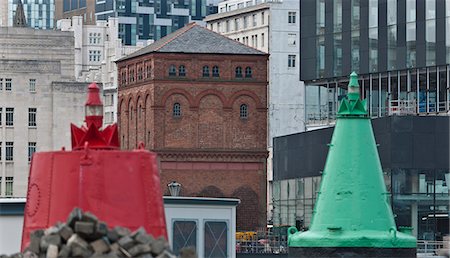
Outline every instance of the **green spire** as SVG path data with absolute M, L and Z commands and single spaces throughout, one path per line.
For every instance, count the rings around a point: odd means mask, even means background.
M 296 229 L 291 227 L 288 231 L 289 236 L 288 241 L 289 247 L 358 247 L 381 248 L 416 248 L 416 239 L 412 236 L 397 231 L 392 211 L 388 202 L 389 196 L 385 186 L 381 165 L 370 119 L 367 115 L 365 104 L 359 97 L 359 87 L 356 73 L 352 73 L 350 77 L 348 99 L 343 99 L 339 111 L 322 177 L 321 186 L 317 198 L 309 231 L 296 233 Z
M 350 78 L 348 86 L 348 91 L 347 98 L 342 100 L 337 114 L 338 117 L 346 116 L 359 117 L 367 117 L 368 115 L 366 105 L 366 100 L 360 100 L 360 89 L 358 81 L 358 75 L 354 72 L 350 73 Z

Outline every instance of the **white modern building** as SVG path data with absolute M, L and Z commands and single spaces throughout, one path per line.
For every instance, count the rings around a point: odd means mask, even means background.
M 104 96 L 104 108 L 105 116 L 104 120 L 105 124 L 111 124 L 117 120 L 117 116 L 116 112 L 117 108 L 117 68 L 115 61 L 128 54 L 135 51 L 144 46 L 142 42 L 134 46 L 124 46 L 118 35 L 119 18 L 110 17 L 107 21 L 97 21 L 96 25 L 87 25 L 83 24 L 83 16 L 74 16 L 70 19 L 62 19 L 57 22 L 57 28 L 62 31 L 71 31 L 74 33 L 75 63 L 74 62 L 76 80 L 80 82 L 88 82 L 95 81 L 103 84 Z
M 35 151 L 45 151 L 59 149 L 63 146 L 70 148 L 70 122 L 83 122 L 87 83 L 74 83 L 74 38 L 72 32 L 66 32 L 47 30 L 36 30 L 31 28 L 1 27 L 0 32 L 0 172 L 0 197 L 26 197 L 27 182 L 31 157 Z
M 272 146 L 274 137 L 305 131 L 305 87 L 303 82 L 299 81 L 300 70 L 299 65 L 299 33 L 300 29 L 299 0 L 227 0 L 219 3 L 218 9 L 219 13 L 208 16 L 204 19 L 208 28 L 242 43 L 270 54 L 269 61 L 269 114 L 268 143 L 269 155 L 267 172 L 268 176 L 268 218 L 270 219 L 272 188 Z

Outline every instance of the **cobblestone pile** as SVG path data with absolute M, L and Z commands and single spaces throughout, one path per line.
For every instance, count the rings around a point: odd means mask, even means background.
M 65 223 L 59 223 L 45 230 L 37 230 L 31 233 L 29 246 L 26 248 L 24 253 L 19 253 L 8 256 L 0 254 L 0 258 L 40 258 L 44 257 L 49 258 L 84 257 L 95 258 L 128 258 L 132 257 L 141 258 L 177 258 L 170 250 L 169 243 L 162 237 L 156 239 L 149 235 L 142 227 L 133 232 L 126 228 L 118 226 L 110 229 L 105 223 L 101 221 L 93 214 L 89 212 L 83 212 L 80 208 L 75 208 L 70 214 Z M 195 252 L 189 252 L 182 251 L 180 258 L 191 258 L 196 257 Z M 182 253 L 188 253 L 187 257 Z

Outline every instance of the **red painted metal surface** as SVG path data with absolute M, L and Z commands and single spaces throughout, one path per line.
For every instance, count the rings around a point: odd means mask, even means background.
M 28 246 L 30 233 L 34 230 L 47 228 L 60 221 L 65 221 L 74 207 L 79 207 L 85 211 L 90 211 L 111 227 L 118 226 L 123 226 L 133 230 L 142 226 L 155 237 L 163 236 L 167 239 L 165 219 L 157 159 L 156 154 L 145 150 L 142 143 L 136 151 L 122 151 L 118 150 L 119 143 L 116 125 L 101 130 L 94 123 L 79 128 L 72 124 L 72 142 L 74 151 L 37 152 L 33 156 L 30 171 L 27 199 L 24 215 L 24 223 L 22 239 L 22 251 Z

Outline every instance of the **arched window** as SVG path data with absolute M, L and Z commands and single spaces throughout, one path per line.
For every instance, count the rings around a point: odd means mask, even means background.
M 147 64 L 146 71 L 146 78 L 150 78 L 151 76 L 151 65 L 149 64 Z
M 138 112 L 138 118 L 141 119 L 142 115 L 142 105 L 139 105 Z
M 237 68 L 236 66 L 235 73 L 235 77 L 238 78 L 242 78 L 242 67 L 238 66 Z
M 245 70 L 245 77 L 248 78 L 252 78 L 252 71 L 251 67 L 246 67 Z
M 217 66 L 213 66 L 212 71 L 212 76 L 214 77 L 218 77 L 220 76 L 219 71 L 219 67 Z
M 133 83 L 134 81 L 134 69 L 130 69 L 129 72 L 129 83 Z
M 203 66 L 202 72 L 202 76 L 205 77 L 209 77 L 209 67 L 207 66 Z
M 126 85 L 127 84 L 127 80 L 126 71 L 124 68 L 122 71 L 122 85 Z
M 180 65 L 179 68 L 179 76 L 186 76 L 186 70 L 184 65 Z
M 175 65 L 171 65 L 169 68 L 169 76 L 176 76 L 176 69 Z
M 245 104 L 241 104 L 240 107 L 240 118 L 243 119 L 247 119 L 248 117 L 248 106 Z
M 173 117 L 177 118 L 181 117 L 181 107 L 180 103 L 174 103 L 173 106 Z
M 143 71 L 142 67 L 139 67 L 138 69 L 138 73 L 137 77 L 138 81 L 142 80 L 143 78 Z

